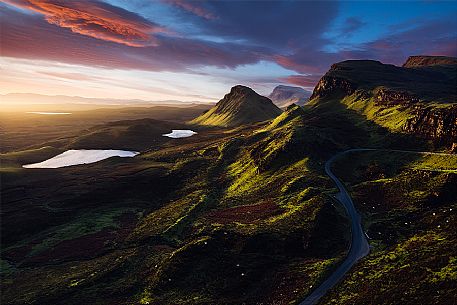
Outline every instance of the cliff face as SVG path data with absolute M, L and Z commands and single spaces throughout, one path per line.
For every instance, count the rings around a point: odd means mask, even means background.
M 395 132 L 409 133 L 432 140 L 437 144 L 451 147 L 457 143 L 457 58 L 426 56 L 411 56 L 402 67 L 383 64 L 377 61 L 363 60 L 359 61 L 353 60 L 342 62 L 332 65 L 330 70 L 322 77 L 316 86 L 310 99 L 313 101 L 328 100 L 342 101 L 344 97 L 347 105 L 357 102 L 359 108 L 355 109 L 363 114 L 370 120 Z
M 329 75 L 325 75 L 320 79 L 318 83 L 314 89 L 310 99 L 313 99 L 317 97 L 325 97 L 340 92 L 344 93 L 345 95 L 349 95 L 355 92 L 356 85 L 352 83 L 346 79 Z
M 444 108 L 430 106 L 425 103 L 420 103 L 420 99 L 415 95 L 409 92 L 403 91 L 397 91 L 381 88 L 375 96 L 376 104 L 383 107 L 400 106 L 407 110 L 409 109 L 412 117 L 406 120 L 406 122 L 402 127 L 402 131 L 422 136 L 429 139 L 436 140 L 437 144 L 449 146 L 457 142 L 457 104 L 452 104 L 448 105 Z
M 393 105 L 405 105 L 418 103 L 421 100 L 417 96 L 409 92 L 400 90 L 398 91 L 385 88 L 381 88 L 377 93 L 375 97 L 378 105 L 392 106 Z
M 430 139 L 437 140 L 439 145 L 452 146 L 457 144 L 457 104 L 444 108 L 420 107 L 414 107 L 412 113 L 415 115 L 407 121 L 403 128 L 405 132 L 417 134 Z

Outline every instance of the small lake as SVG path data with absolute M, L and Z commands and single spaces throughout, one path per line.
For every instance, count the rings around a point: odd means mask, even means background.
M 172 132 L 167 134 L 163 134 L 163 136 L 171 138 L 183 138 L 192 136 L 197 133 L 191 130 L 172 130 Z
M 139 152 L 132 151 L 118 150 L 68 150 L 54 157 L 44 161 L 37 163 L 23 165 L 24 168 L 59 168 L 68 166 L 86 164 L 93 163 L 112 157 L 133 157 L 139 154 Z
M 47 115 L 69 115 L 73 113 L 68 112 L 27 112 L 25 113 L 30 114 Z

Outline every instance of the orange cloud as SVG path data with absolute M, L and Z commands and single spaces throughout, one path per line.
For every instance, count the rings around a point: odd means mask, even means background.
M 147 20 L 138 15 L 114 6 L 98 1 L 78 0 L 72 1 L 50 0 L 6 0 L 5 2 L 19 7 L 28 9 L 42 14 L 47 22 L 65 28 L 69 28 L 72 32 L 108 41 L 124 44 L 129 46 L 138 47 L 157 45 L 157 41 L 152 34 L 169 32 L 166 29 Z

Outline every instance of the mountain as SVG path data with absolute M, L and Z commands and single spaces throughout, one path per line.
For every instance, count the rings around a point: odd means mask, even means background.
M 212 108 L 195 119 L 191 123 L 200 125 L 229 127 L 269 120 L 281 114 L 281 110 L 268 98 L 260 95 L 250 88 L 240 85 L 238 85 L 231 88 L 231 91 Z
M 9 93 L 7 94 L 0 94 L 0 99 L 2 102 L 2 110 L 11 110 L 36 111 L 45 111 L 50 109 L 71 110 L 89 110 L 101 108 L 145 107 L 158 106 L 188 107 L 195 105 L 200 105 L 205 103 L 194 101 L 188 102 L 176 100 L 152 100 L 130 99 L 100 98 L 90 98 L 77 96 L 55 95 L 47 95 L 28 93 Z
M 443 153 L 441 149 L 452 141 L 452 124 L 447 123 L 455 101 L 455 71 L 452 65 L 432 65 L 410 68 L 387 65 L 374 61 L 347 61 L 334 65 L 315 88 L 311 101 L 304 107 L 291 105 L 273 119 L 262 124 L 245 124 L 242 128 L 220 129 L 200 128 L 196 136 L 180 139 L 163 138 L 161 134 L 171 128 L 188 128 L 181 119 L 170 122 L 131 116 L 130 110 L 121 121 L 99 124 L 78 119 L 86 127 L 76 135 L 56 133 L 38 128 L 15 129 L 6 124 L 5 134 L 33 138 L 53 137 L 54 141 L 37 142 L 26 150 L 15 149 L 0 154 L 2 206 L 1 304 L 53 304 L 58 305 L 107 304 L 299 304 L 308 299 L 351 254 L 352 236 L 367 238 L 371 248 L 317 304 L 396 304 L 444 304 L 455 304 L 456 229 L 457 154 Z M 114 158 L 91 164 L 48 170 L 22 168 L 22 164 L 41 162 L 69 148 L 122 148 L 140 150 L 136 158 Z M 216 111 L 232 114 L 231 119 L 241 118 L 245 107 L 254 113 L 259 109 L 259 96 L 249 88 L 237 86 L 213 109 L 209 119 L 219 118 Z M 346 213 L 341 193 L 351 198 L 358 213 Z M 363 229 L 358 234 L 350 227 L 354 217 L 361 217 Z M 69 122 L 44 121 L 60 130 Z M 28 116 L 18 116 L 14 127 L 30 121 Z M 343 193 L 335 183 L 335 177 L 347 188 Z M 426 121 L 417 110 L 431 114 Z M 95 112 L 102 119 L 107 112 Z
M 360 114 L 370 121 L 394 133 L 410 134 L 431 141 L 436 145 L 451 147 L 457 142 L 457 59 L 427 56 L 409 58 L 407 62 L 401 67 L 370 60 L 349 60 L 332 65 L 330 70 L 322 77 L 316 86 L 310 99 L 312 104 L 321 103 L 332 101 L 341 103 Z
M 289 86 L 280 85 L 275 87 L 268 97 L 279 107 L 286 107 L 294 103 L 298 105 L 303 106 L 307 102 L 309 97 L 311 96 L 311 92 L 303 89 L 304 88 Z

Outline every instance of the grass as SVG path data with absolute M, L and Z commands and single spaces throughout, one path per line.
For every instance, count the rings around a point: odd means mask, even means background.
M 379 125 L 388 129 L 392 132 L 401 132 L 408 120 L 414 117 L 414 115 L 411 110 L 403 105 L 399 105 L 391 106 L 387 108 L 377 104 L 374 98 L 363 98 L 356 94 L 354 94 L 344 98 L 341 102 L 347 106 L 348 108 L 364 115 L 367 119 L 372 121 Z
M 377 304 L 388 304 L 400 301 L 405 304 L 425 303 L 430 304 L 443 304 L 455 302 L 455 260 L 453 255 L 457 238 L 452 225 L 456 217 L 455 211 L 457 207 L 455 182 L 457 177 L 455 172 L 457 159 L 453 156 L 423 155 L 411 153 L 377 151 L 373 152 L 357 152 L 346 156 L 336 162 L 334 172 L 346 182 L 357 208 L 361 212 L 365 229 L 372 247 L 371 253 L 356 266 L 342 283 L 321 301 L 324 304 L 340 304 L 344 302 L 354 304 L 365 304 L 368 298 Z
M 318 274 L 329 272 L 329 268 L 339 262 L 347 244 L 347 230 L 344 212 L 337 210 L 328 202 L 329 198 L 322 194 L 316 186 L 327 180 L 316 174 L 308 164 L 310 158 L 296 146 L 282 149 L 298 139 L 298 135 L 283 140 L 281 136 L 288 129 L 303 128 L 303 118 L 289 120 L 283 117 L 288 122 L 276 127 L 260 127 L 262 131 L 250 133 L 224 141 L 209 153 L 204 149 L 194 158 L 211 160 L 207 171 L 199 171 L 180 188 L 189 191 L 197 184 L 206 191 L 190 193 L 176 201 L 172 202 L 145 217 L 135 231 L 135 236 L 168 242 L 176 248 L 168 258 L 160 264 L 159 271 L 149 277 L 149 284 L 137 297 L 138 302 L 145 299 L 152 303 L 170 302 L 187 304 L 197 300 L 202 304 L 211 304 L 215 302 L 249 302 L 261 299 L 273 299 L 276 293 L 267 296 L 262 293 L 267 287 L 274 292 L 284 288 L 273 288 L 271 281 L 278 273 L 286 277 L 289 263 L 298 264 L 301 260 L 301 267 Z M 292 302 L 302 299 L 304 287 L 314 286 L 322 277 L 314 276 L 290 285 L 287 298 Z M 274 147 L 278 149 L 275 154 L 276 161 L 294 155 L 295 162 L 275 162 L 275 169 L 259 168 L 258 164 L 264 164 L 272 156 L 256 152 L 261 149 L 270 150 Z M 185 157 L 181 157 L 172 171 L 187 172 L 192 168 L 192 162 L 187 162 Z M 286 187 L 298 174 L 303 178 Z M 303 237 L 312 242 L 304 250 Z M 298 273 L 290 271 L 291 276 L 298 277 Z M 253 278 L 263 278 L 258 284 Z M 301 186 L 310 188 L 304 192 Z M 237 263 L 241 269 L 237 273 Z M 332 255 L 328 255 L 330 247 Z
M 330 195 L 336 188 L 323 171 L 323 163 L 336 152 L 355 147 L 387 147 L 396 145 L 424 149 L 423 143 L 392 133 L 404 123 L 403 109 L 379 110 L 368 100 L 333 97 L 312 102 L 303 108 L 293 106 L 270 122 L 232 128 L 203 128 L 192 138 L 150 142 L 150 131 L 156 127 L 151 120 L 122 121 L 85 129 L 83 137 L 64 132 L 56 138 L 46 134 L 38 137 L 52 142 L 51 148 L 65 149 L 69 143 L 108 144 L 139 133 L 143 154 L 128 161 L 113 159 L 85 166 L 52 170 L 25 171 L 19 168 L 13 173 L 2 174 L 2 193 L 7 194 L 2 205 L 2 231 L 8 239 L 2 239 L 2 247 L 26 252 L 29 265 L 2 252 L 6 273 L 2 280 L 2 303 L 13 304 L 39 303 L 44 304 L 212 304 L 299 303 L 341 262 L 348 250 L 349 226 L 344 210 Z M 455 204 L 455 160 L 437 156 L 379 152 L 364 152 L 351 155 L 335 163 L 335 173 L 345 181 L 363 218 L 374 251 L 323 302 L 361 304 L 379 292 L 378 303 L 391 301 L 389 293 L 397 297 L 406 284 L 432 302 L 444 300 L 427 287 L 436 288 L 450 299 L 455 272 L 455 236 L 451 226 L 456 217 L 451 211 Z M 57 258 L 47 253 L 63 245 L 74 253 L 81 249 L 99 247 L 100 251 Z M 45 150 L 3 156 L 13 168 L 19 158 L 44 156 Z M 417 303 L 421 298 L 407 297 L 404 303 Z M 138 119 L 138 113 L 125 119 Z
M 81 215 L 73 221 L 57 226 L 34 235 L 30 238 L 24 240 L 9 247 L 2 249 L 2 253 L 16 253 L 19 249 L 29 248 L 22 259 L 15 257 L 19 262 L 25 259 L 37 257 L 44 253 L 51 253 L 56 246 L 66 241 L 73 241 L 83 237 L 90 236 L 95 233 L 100 233 L 105 230 L 114 232 L 120 228 L 120 217 L 125 214 L 136 214 L 136 217 L 142 216 L 137 209 L 128 208 L 114 209 L 106 211 L 93 211 L 89 213 Z
M 326 104 L 333 104 L 335 110 L 339 104 L 363 118 L 358 122 L 367 125 L 365 121 L 372 122 L 378 126 L 395 135 L 392 140 L 396 137 L 405 138 L 405 135 L 409 135 L 410 146 L 417 147 L 424 141 L 437 148 L 451 148 L 455 139 L 456 130 L 455 125 L 457 94 L 455 87 L 455 66 L 444 66 L 424 67 L 411 69 L 386 65 L 373 61 L 350 61 L 335 64 L 329 72 L 325 74 L 326 86 L 322 85 L 314 98 L 310 101 L 309 106 L 318 108 L 322 110 Z M 332 84 L 332 80 L 337 81 L 341 85 Z M 345 88 L 345 83 L 349 88 Z
M 280 114 L 282 111 L 267 98 L 259 95 L 250 88 L 242 86 L 236 86 L 231 89 L 231 91 L 212 108 L 190 122 L 191 124 L 207 126 L 229 127 L 238 126 L 245 124 L 253 124 L 251 123 L 266 121 L 274 118 Z
M 175 122 L 179 125 L 197 116 L 210 107 L 206 105 L 185 108 L 181 107 L 169 107 L 165 106 L 149 107 L 141 107 L 108 109 L 104 108 L 87 111 L 71 111 L 73 115 L 57 116 L 42 116 L 23 113 L 26 111 L 35 111 L 32 109 L 24 110 L 24 112 L 0 112 L 0 136 L 2 139 L 2 144 L 0 148 L 0 153 L 14 152 L 19 150 L 23 150 L 39 148 L 45 146 L 52 146 L 57 148 L 61 148 L 70 141 L 86 132 L 94 126 L 122 120 L 134 120 L 146 118 L 163 121 L 170 121 Z M 46 111 L 59 111 L 59 109 L 52 109 L 50 108 Z
M 5 153 L 0 154 L 0 172 L 10 172 L 17 171 L 17 168 L 21 168 L 23 164 L 28 164 L 40 162 L 46 160 L 55 156 L 63 152 L 63 150 L 49 146 L 39 148 Z

